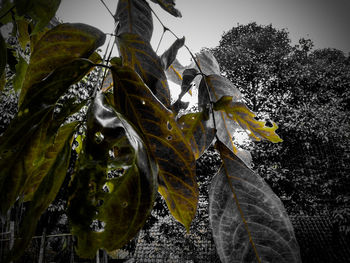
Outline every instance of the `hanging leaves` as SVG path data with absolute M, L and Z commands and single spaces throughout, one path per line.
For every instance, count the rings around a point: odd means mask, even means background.
M 124 33 L 118 36 L 117 40 L 119 48 L 123 61 L 123 65 L 129 66 L 137 72 L 142 78 L 145 83 L 151 90 L 154 94 L 166 107 L 170 107 L 170 92 L 167 81 L 160 58 L 156 54 L 153 50 L 149 42 L 145 41 L 139 36 L 135 34 Z
M 22 103 L 26 93 L 31 86 L 35 83 L 42 80 L 46 77 L 55 69 L 77 58 L 88 58 L 98 47 L 104 43 L 105 39 L 105 35 L 99 30 L 93 27 L 83 24 L 78 23 L 74 24 L 67 23 L 65 24 L 61 24 L 50 30 L 37 42 L 32 53 L 21 92 L 19 102 L 20 105 Z
M 253 172 L 223 144 L 217 141 L 216 147 L 220 154 L 223 161 L 223 165 L 213 179 L 209 191 L 209 214 L 211 226 L 216 247 L 222 263 L 240 262 L 283 262 L 288 263 L 297 262 L 301 262 L 298 245 L 294 235 L 293 228 L 281 201 L 272 191 L 262 178 Z
M 153 30 L 153 23 L 151 10 L 148 3 L 143 0 L 119 0 L 118 3 L 116 15 L 115 19 L 119 22 L 119 26 L 117 29 L 117 34 L 130 33 L 136 34 L 141 37 L 142 37 L 145 42 L 150 42 L 152 36 Z
M 88 60 L 84 59 L 77 59 L 71 63 L 57 69 L 43 81 L 35 84 L 29 91 L 16 117 L 0 139 L 0 171 L 0 192 L 1 200 L 6 200 L 1 203 L 1 213 L 5 213 L 20 194 L 32 192 L 33 183 L 29 183 L 32 178 L 32 173 L 36 166 L 40 164 L 47 148 L 53 140 L 57 130 L 67 116 L 53 119 L 53 110 L 56 102 L 63 93 L 74 83 L 80 80 L 94 65 Z M 40 182 L 43 178 L 38 178 L 33 181 Z
M 89 110 L 88 117 L 88 129 L 84 147 L 78 162 L 78 168 L 71 186 L 71 196 L 68 210 L 72 223 L 72 233 L 78 237 L 77 253 L 84 257 L 95 257 L 97 249 L 102 248 L 111 251 L 122 247 L 140 230 L 152 209 L 157 189 L 157 167 L 149 157 L 143 142 L 129 123 L 113 109 L 103 94 L 98 94 Z M 107 164 L 110 157 L 121 164 L 118 168 L 123 168 L 125 172 L 119 177 L 107 177 Z M 90 227 L 94 220 L 99 220 L 104 223 L 104 230 L 96 231 Z M 114 157 L 110 156 L 110 149 L 114 149 Z
M 11 252 L 12 259 L 17 259 L 29 244 L 33 235 L 34 235 L 37 224 L 41 215 L 54 200 L 65 178 L 69 163 L 70 157 L 72 136 L 78 123 L 71 123 L 66 125 L 65 125 L 60 128 L 53 144 L 48 147 L 43 158 L 43 161 L 35 167 L 34 173 L 43 178 L 33 196 L 20 227 L 21 238 L 17 239 Z
M 136 126 L 144 138 L 149 150 L 159 166 L 159 191 L 165 199 L 169 209 L 174 217 L 188 229 L 195 214 L 198 200 L 198 186 L 195 179 L 195 162 L 193 154 L 189 145 L 183 135 L 182 131 L 178 126 L 172 113 L 164 107 L 143 82 L 141 78 L 129 67 L 122 67 L 118 65 L 113 65 L 112 70 L 114 85 L 114 96 L 118 111 L 125 115 L 132 124 Z

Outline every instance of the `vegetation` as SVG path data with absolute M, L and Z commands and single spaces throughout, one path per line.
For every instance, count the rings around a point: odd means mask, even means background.
M 194 65 L 183 67 L 175 60 L 178 49 L 184 46 L 184 39 L 177 38 L 172 46 L 159 57 L 153 50 L 150 44 L 153 29 L 152 10 L 146 0 L 119 0 L 115 16 L 117 27 L 115 34 L 120 56 L 107 61 L 101 61 L 95 50 L 105 42 L 105 34 L 90 25 L 63 23 L 50 29 L 46 27 L 58 8 L 60 1 L 2 1 L 0 20 L 1 24 L 12 23 L 22 51 L 12 52 L 17 62 L 15 68 L 11 67 L 9 45 L 1 35 L 0 76 L 20 94 L 18 100 L 18 112 L 0 139 L 0 191 L 1 201 L 0 212 L 3 217 L 17 201 L 27 203 L 18 238 L 6 261 L 18 258 L 31 239 L 41 215 L 54 200 L 66 178 L 73 142 L 77 143 L 78 158 L 69 182 L 67 208 L 72 234 L 77 237 L 77 253 L 82 257 L 94 257 L 100 247 L 111 253 L 126 244 L 143 226 L 151 211 L 158 191 L 162 195 L 172 216 L 188 230 L 196 213 L 199 193 L 196 177 L 196 160 L 213 144 L 221 156 L 222 164 L 215 176 L 209 179 L 209 219 L 218 253 L 222 262 L 300 262 L 299 250 L 292 227 L 282 203 L 260 176 L 252 171 L 241 159 L 232 139 L 232 135 L 240 126 L 255 140 L 268 140 L 275 143 L 283 141 L 275 132 L 277 125 L 271 121 L 268 127 L 264 121 L 259 121 L 242 100 L 242 95 L 234 84 L 220 74 L 219 65 L 211 53 L 203 52 L 193 58 Z M 96 85 L 88 100 L 62 99 L 73 84 L 81 80 L 95 68 L 109 69 L 113 77 L 113 88 L 108 90 Z M 190 88 L 193 81 L 198 81 L 199 112 L 179 116 L 178 112 L 186 106 L 180 99 Z M 167 77 L 181 82 L 182 91 L 178 101 L 171 104 Z M 181 16 L 173 1 L 152 0 L 172 15 Z M 77 121 L 69 121 L 69 117 L 83 107 L 87 107 L 86 117 Z M 8 78 L 9 70 L 16 72 L 12 78 Z M 28 62 L 25 57 L 26 49 L 29 54 Z M 164 27 L 165 31 L 173 32 Z
M 285 30 L 278 30 L 270 26 L 260 26 L 255 23 L 239 25 L 224 34 L 218 46 L 212 50 L 219 63 L 223 73 L 231 82 L 236 83 L 242 92 L 247 105 L 254 110 L 261 119 L 271 118 L 279 122 L 279 132 L 284 140 L 283 144 L 269 145 L 265 143 L 254 144 L 250 149 L 253 157 L 253 168 L 264 177 L 284 203 L 289 214 L 303 214 L 307 215 L 326 214 L 333 218 L 333 222 L 338 224 L 343 232 L 350 233 L 348 188 L 350 182 L 349 171 L 349 142 L 350 130 L 349 103 L 350 59 L 341 51 L 334 49 L 313 50 L 312 40 L 301 39 L 298 45 L 292 47 L 288 34 Z

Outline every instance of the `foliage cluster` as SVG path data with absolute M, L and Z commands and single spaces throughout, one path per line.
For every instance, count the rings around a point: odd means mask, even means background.
M 55 198 L 66 177 L 73 140 L 77 130 L 86 127 L 83 135 L 76 137 L 78 158 L 69 182 L 67 208 L 72 234 L 77 237 L 77 253 L 82 257 L 94 257 L 100 247 L 111 253 L 120 248 L 136 235 L 143 226 L 151 211 L 158 191 L 162 195 L 172 216 L 188 230 L 196 213 L 199 195 L 198 185 L 196 181 L 196 160 L 213 144 L 221 156 L 222 164 L 214 177 L 209 179 L 209 220 L 217 250 L 222 262 L 284 262 L 300 262 L 299 250 L 292 227 L 282 203 L 260 176 L 249 169 L 240 156 L 232 140 L 232 134 L 240 127 L 248 132 L 251 138 L 258 140 L 268 140 L 275 143 L 283 141 L 275 132 L 277 125 L 271 121 L 268 127 L 264 121 L 259 121 L 242 100 L 242 95 L 233 83 L 221 75 L 219 65 L 211 53 L 205 51 L 193 58 L 193 65 L 184 68 L 175 60 L 178 49 L 184 46 L 184 39 L 177 38 L 172 46 L 159 57 L 150 44 L 153 28 L 152 9 L 146 0 L 120 0 L 114 17 L 117 24 L 115 35 L 120 57 L 112 58 L 108 64 L 101 61 L 95 50 L 105 42 L 105 34 L 91 25 L 64 23 L 51 28 L 46 27 L 60 4 L 60 0 L 42 1 L 2 1 L 0 16 L 1 24 L 14 23 L 14 32 L 23 50 L 30 51 L 28 62 L 18 51 L 15 55 L 17 62 L 12 87 L 20 93 L 18 101 L 18 112 L 0 139 L 0 214 L 4 217 L 16 201 L 28 203 L 25 215 L 21 223 L 19 236 L 5 261 L 9 261 L 20 256 L 19 252 L 29 243 L 41 215 Z M 96 67 L 108 68 L 113 76 L 113 89 L 105 93 L 97 84 L 88 101 L 80 101 L 76 98 L 68 99 L 62 106 L 59 102 L 73 84 L 79 81 Z M 178 116 L 179 110 L 186 106 L 181 100 L 182 95 L 189 91 L 194 81 L 198 83 L 199 112 Z M 0 77 L 5 80 L 9 66 L 8 46 L 1 35 L 1 46 Z M 178 101 L 171 105 L 168 78 L 180 82 L 182 91 Z M 173 1 L 163 0 L 151 0 L 172 15 L 181 16 Z M 85 119 L 71 122 L 66 119 L 86 105 L 88 108 Z

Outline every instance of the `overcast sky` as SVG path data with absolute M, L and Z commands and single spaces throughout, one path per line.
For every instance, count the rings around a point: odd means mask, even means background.
M 170 28 L 180 37 L 185 36 L 187 44 L 193 52 L 197 52 L 203 47 L 213 47 L 217 45 L 223 33 L 238 24 L 246 24 L 253 21 L 263 25 L 271 24 L 278 29 L 287 28 L 294 45 L 302 37 L 310 38 L 315 44 L 315 48 L 323 48 L 330 47 L 340 49 L 346 53 L 350 52 L 350 0 L 176 0 L 176 7 L 182 12 L 182 18 L 174 18 L 151 2 L 151 7 L 155 10 L 165 25 Z M 81 22 L 93 25 L 106 33 L 111 33 L 113 29 L 113 19 L 100 0 L 63 0 L 56 15 L 65 22 Z M 162 30 L 161 26 L 154 17 L 155 30 L 152 45 L 157 46 Z M 161 44 L 160 51 L 165 50 L 175 39 L 168 33 Z M 114 14 L 118 0 L 104 0 L 104 1 Z M 183 49 L 180 54 L 183 61 L 190 58 Z

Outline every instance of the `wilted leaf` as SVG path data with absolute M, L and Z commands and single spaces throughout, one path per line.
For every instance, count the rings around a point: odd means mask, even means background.
M 16 240 L 12 253 L 13 259 L 19 258 L 31 240 L 32 236 L 34 235 L 37 224 L 41 215 L 54 200 L 65 178 L 69 163 L 70 157 L 72 137 L 74 131 L 78 123 L 70 123 L 60 128 L 53 144 L 49 147 L 48 147 L 43 160 L 41 164 L 37 166 L 34 172 L 39 177 L 44 177 L 37 189 L 23 219 L 20 230 L 21 238 Z
M 125 115 L 128 120 L 140 130 L 140 134 L 144 137 L 145 143 L 160 167 L 159 180 L 159 191 L 165 199 L 169 209 L 174 217 L 184 225 L 188 229 L 195 214 L 198 200 L 198 186 L 195 179 L 195 161 L 192 151 L 181 130 L 176 123 L 174 115 L 154 96 L 149 88 L 145 85 L 140 77 L 129 67 L 121 67 L 118 65 L 112 65 L 112 71 L 114 82 L 114 98 L 118 111 Z
M 119 48 L 123 61 L 123 65 L 129 66 L 137 72 L 141 77 L 145 83 L 151 90 L 154 94 L 166 107 L 170 107 L 170 93 L 167 81 L 162 65 L 161 60 L 153 50 L 149 42 L 145 41 L 139 36 L 135 34 L 124 33 L 118 36 L 117 40 Z
M 232 97 L 230 102 L 223 104 L 221 99 L 217 102 L 219 103 L 213 108 L 216 110 L 220 110 L 224 111 L 227 115 L 226 115 L 229 119 L 233 120 L 239 124 L 243 129 L 247 130 L 249 135 L 256 140 L 259 141 L 262 139 L 265 139 L 275 143 L 284 141 L 274 132 L 278 127 L 276 123 L 273 122 L 271 127 L 266 126 L 266 122 L 262 121 L 255 120 L 256 115 L 252 112 L 249 109 L 244 103 L 240 102 L 232 102 Z
M 286 263 L 301 262 L 298 245 L 294 233 L 293 228 L 281 201 L 273 192 L 263 179 L 252 171 L 223 144 L 219 141 L 216 146 L 220 152 L 223 163 L 222 167 L 212 180 L 211 186 L 209 192 L 209 215 L 215 244 L 222 263 L 245 262 L 284 262 Z
M 204 110 L 201 112 L 195 113 L 191 113 L 181 116 L 177 121 L 190 145 L 191 145 L 192 151 L 195 156 L 195 159 L 197 159 L 206 151 L 213 141 L 215 137 L 215 130 L 213 124 L 212 117 L 208 110 Z
M 108 104 L 103 94 L 98 94 L 88 112 L 88 127 L 86 139 L 78 163 L 78 169 L 71 187 L 72 194 L 69 203 L 69 216 L 72 223 L 72 233 L 78 237 L 77 253 L 83 257 L 95 257 L 97 248 L 105 248 L 108 252 L 120 248 L 125 244 L 141 229 L 153 206 L 157 189 L 157 169 L 155 164 L 149 157 L 144 144 L 130 124 Z M 119 177 L 107 178 L 107 162 L 110 157 L 110 150 L 115 147 L 119 149 L 118 154 L 112 159 L 129 161 L 121 164 L 124 169 L 123 175 Z M 95 232 L 90 226 L 95 219 L 104 222 L 104 230 Z M 133 158 L 123 159 L 126 155 Z M 107 193 L 105 187 L 109 188 Z
M 161 60 L 163 67 L 164 70 L 167 70 L 169 67 L 174 61 L 177 55 L 178 51 L 181 47 L 183 47 L 185 40 L 184 36 L 183 38 L 179 39 L 178 39 L 171 45 L 169 49 L 166 50 L 161 56 Z
M 117 29 L 117 34 L 128 33 L 133 33 L 143 38 L 144 41 L 150 42 L 152 36 L 153 30 L 153 22 L 151 10 L 148 3 L 143 0 L 120 0 L 118 3 L 116 15 L 116 21 L 119 21 L 119 26 Z
M 165 10 L 171 14 L 176 17 L 182 17 L 181 12 L 175 8 L 175 0 L 151 0 L 152 2 L 157 3 Z
M 32 33 L 35 34 L 40 31 L 48 25 L 50 21 L 55 15 L 58 8 L 62 0 L 15 0 L 16 8 L 17 11 L 20 16 L 28 15 L 37 22 Z
M 50 30 L 35 44 L 34 48 L 26 74 L 24 83 L 20 94 L 19 105 L 23 102 L 24 97 L 30 87 L 35 83 L 42 80 L 50 74 L 54 69 L 64 65 L 77 58 L 88 58 L 98 47 L 104 43 L 105 39 L 104 33 L 93 27 L 83 24 L 73 24 L 68 23 L 64 24 L 61 24 Z
M 20 91 L 23 85 L 23 83 L 28 66 L 28 64 L 24 58 L 20 55 L 19 56 L 19 60 L 16 66 L 16 72 L 15 76 L 13 80 L 13 87 L 15 91 Z

